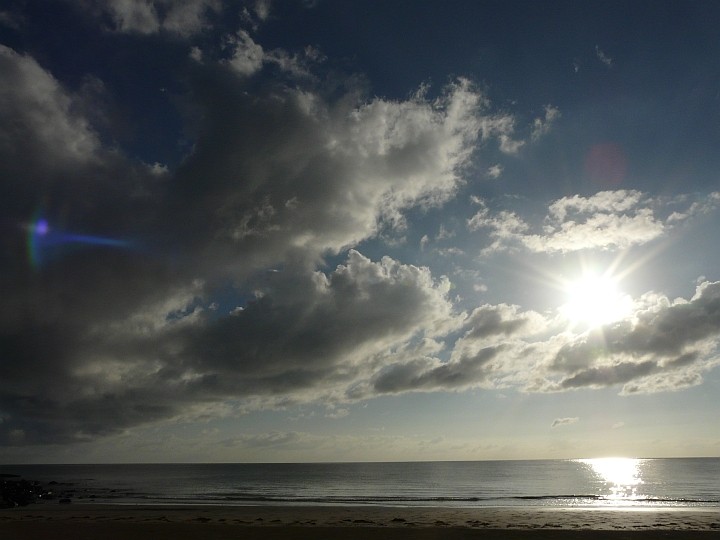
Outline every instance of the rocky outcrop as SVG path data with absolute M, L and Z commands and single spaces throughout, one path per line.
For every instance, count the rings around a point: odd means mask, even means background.
M 32 482 L 24 479 L 16 475 L 6 474 L 0 474 L 0 508 L 11 508 L 19 506 L 25 506 L 35 502 L 39 499 L 47 499 L 52 498 L 52 491 L 38 482 Z

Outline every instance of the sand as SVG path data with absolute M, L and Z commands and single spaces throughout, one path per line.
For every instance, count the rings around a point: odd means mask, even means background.
M 68 539 L 75 540 L 163 539 L 254 540 L 286 540 L 363 539 L 380 540 L 561 539 L 580 538 L 585 540 L 670 538 L 675 539 L 720 539 L 720 509 L 646 509 L 640 510 L 604 509 L 481 508 L 322 507 L 200 506 L 147 506 L 82 504 L 60 505 L 47 503 L 0 511 L 0 537 L 4 540 Z

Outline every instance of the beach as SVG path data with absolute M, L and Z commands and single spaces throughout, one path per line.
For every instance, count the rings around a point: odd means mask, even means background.
M 586 540 L 644 538 L 705 539 L 720 538 L 720 509 L 615 509 L 514 507 L 510 508 L 471 508 L 343 506 L 231 506 L 60 504 L 44 503 L 0 511 L 0 536 L 5 540 L 36 540 L 54 538 L 120 540 L 206 539 L 215 540 L 244 539 L 311 540 L 345 538 L 350 540 L 370 538 L 374 540 L 481 539 L 556 539 L 581 538 Z

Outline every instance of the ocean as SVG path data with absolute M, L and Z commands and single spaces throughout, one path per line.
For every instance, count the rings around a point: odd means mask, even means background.
M 631 459 L 626 457 L 580 460 L 482 461 L 455 462 L 255 464 L 170 464 L 14 465 L 0 466 L 0 473 L 17 475 L 47 484 L 61 497 L 71 498 L 75 502 L 125 504 L 311 505 L 372 505 L 395 506 L 474 507 L 490 506 L 497 507 L 529 506 L 614 508 L 619 507 L 720 508 L 720 458 Z

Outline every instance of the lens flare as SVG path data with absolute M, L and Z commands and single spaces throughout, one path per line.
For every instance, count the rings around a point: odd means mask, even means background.
M 46 236 L 49 231 L 49 226 L 47 221 L 43 219 L 39 219 L 36 223 L 34 227 L 35 229 L 35 233 L 39 236 Z
M 27 240 L 29 263 L 34 270 L 39 270 L 43 263 L 50 253 L 57 254 L 57 250 L 68 245 L 102 246 L 120 248 L 127 248 L 132 247 L 132 242 L 126 240 L 95 236 L 69 233 L 54 229 L 45 218 L 38 216 L 27 227 Z

